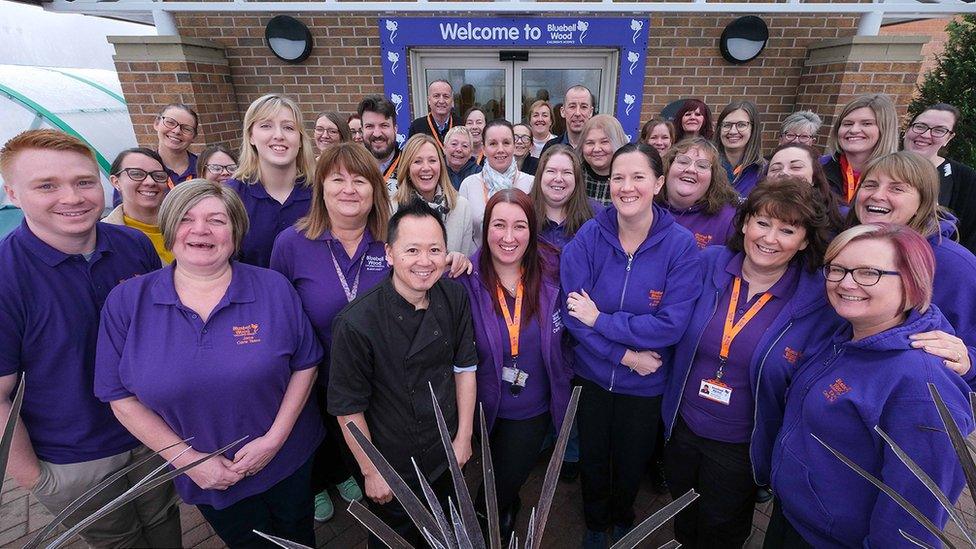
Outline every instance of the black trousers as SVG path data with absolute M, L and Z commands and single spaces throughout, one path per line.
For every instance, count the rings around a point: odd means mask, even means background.
M 337 418 L 327 413 L 327 386 L 316 382 L 314 390 L 318 407 L 326 429 L 326 435 L 316 451 L 312 471 L 312 485 L 313 495 L 321 492 L 348 479 L 354 471 L 358 472 L 358 468 L 342 434 Z
M 368 508 L 376 515 L 414 547 L 428 547 L 422 536 L 398 500 L 394 498 L 383 506 L 365 498 Z M 449 471 L 445 471 L 435 479 L 427 479 L 442 506 L 449 517 L 449 512 L 447 508 L 448 496 L 456 503 L 457 499 L 454 494 L 451 476 Z M 427 504 L 419 483 L 416 479 L 412 478 L 406 482 L 427 509 Z M 370 533 L 368 547 L 375 549 L 385 549 L 386 545 Z
M 734 444 L 707 439 L 694 434 L 679 416 L 671 437 L 665 449 L 665 470 L 672 498 L 677 498 L 693 488 L 700 494 L 698 499 L 679 513 L 675 520 L 675 538 L 684 546 L 692 548 L 741 548 L 750 535 L 755 505 L 756 486 L 752 474 L 748 443 Z
M 774 500 L 773 509 L 766 532 L 763 549 L 813 549 L 811 545 L 805 541 L 788 520 L 783 513 L 780 505 L 777 500 Z
M 277 546 L 253 533 L 252 529 L 310 546 L 315 547 L 313 515 L 313 499 L 310 487 L 312 460 L 311 458 L 294 473 L 276 484 L 266 491 L 244 499 L 226 508 L 218 510 L 209 505 L 198 505 L 199 510 L 220 537 L 231 549 L 246 548 L 272 548 Z
M 504 515 L 516 498 L 539 458 L 539 449 L 550 432 L 552 424 L 550 414 L 546 412 L 538 416 L 523 420 L 496 419 L 490 434 L 490 443 L 492 460 L 495 476 L 495 484 L 499 514 Z M 484 509 L 484 486 L 482 485 L 475 505 L 480 509 Z
M 633 507 L 643 474 L 654 450 L 661 413 L 662 396 L 640 397 L 612 393 L 585 379 L 577 378 L 576 383 L 582 387 L 577 416 L 580 445 L 580 468 L 585 522 L 589 530 L 604 532 L 611 526 L 631 527 L 635 521 Z

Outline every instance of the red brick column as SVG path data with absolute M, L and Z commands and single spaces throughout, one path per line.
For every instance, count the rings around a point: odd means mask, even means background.
M 192 149 L 198 151 L 207 145 L 221 143 L 235 148 L 239 145 L 242 125 L 235 90 L 223 46 L 203 39 L 174 36 L 113 36 L 108 39 L 116 48 L 114 60 L 137 138 L 140 144 L 155 148 L 156 136 L 152 124 L 161 107 L 167 103 L 178 102 L 184 103 L 196 110 L 200 117 L 200 126 Z
M 796 110 L 810 109 L 820 115 L 824 121 L 820 143 L 825 143 L 830 126 L 845 104 L 858 95 L 869 93 L 884 93 L 890 95 L 898 108 L 899 114 L 904 115 L 912 97 L 923 59 L 920 51 L 929 38 L 920 36 L 854 36 L 818 42 L 809 46 L 797 91 Z

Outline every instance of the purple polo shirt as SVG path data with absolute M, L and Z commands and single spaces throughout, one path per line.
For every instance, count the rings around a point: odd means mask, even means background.
M 317 239 L 311 240 L 293 226 L 280 233 L 275 242 L 271 257 L 271 268 L 281 273 L 292 283 L 301 299 L 302 305 L 320 341 L 325 349 L 324 369 L 319 379 L 320 384 L 326 384 L 328 380 L 327 369 L 332 340 L 332 324 L 336 315 L 346 306 L 348 302 L 332 260 L 333 254 L 346 279 L 348 287 L 352 291 L 358 271 L 360 279 L 357 295 L 362 295 L 380 283 L 388 276 L 389 268 L 385 258 L 384 242 L 375 240 L 367 229 L 353 257 L 349 257 L 340 241 L 327 231 Z
M 733 220 L 738 208 L 728 204 L 715 214 L 707 214 L 704 210 L 704 204 L 696 204 L 686 209 L 679 209 L 667 204 L 667 207 L 678 223 L 693 233 L 699 250 L 711 245 L 726 245 L 729 238 L 734 232 Z
M 164 167 L 168 174 L 173 185 L 175 185 L 195 178 L 199 176 L 203 178 L 203 175 L 197 174 L 198 155 L 196 155 L 191 152 L 187 151 L 188 161 L 188 168 L 182 173 L 178 173 L 165 166 Z
M 533 418 L 549 411 L 550 401 L 550 385 L 547 371 L 544 364 L 541 346 L 541 334 L 537 314 L 530 320 L 523 322 L 520 330 L 518 368 L 528 374 L 528 381 L 517 398 L 511 394 L 509 382 L 502 380 L 500 384 L 500 398 L 497 418 L 513 420 L 521 420 Z M 497 313 L 497 325 L 504 343 L 503 361 L 504 367 L 512 367 L 513 362 L 507 327 L 504 316 Z M 515 299 L 506 293 L 506 300 L 510 315 L 514 310 Z
M 729 406 L 702 397 L 698 395 L 702 380 L 714 378 L 719 365 L 719 357 L 723 328 L 734 284 L 729 283 L 701 337 L 682 396 L 680 412 L 689 428 L 700 437 L 730 443 L 748 443 L 753 426 L 754 401 L 750 379 L 750 367 L 755 349 L 764 334 L 795 291 L 799 277 L 799 268 L 792 262 L 786 273 L 768 290 L 774 297 L 744 326 L 730 345 L 728 361 L 723 370 L 724 374 L 721 381 L 733 389 Z M 763 294 L 758 294 L 748 301 L 748 283 L 742 279 L 737 308 L 734 314 L 733 324 L 737 322 Z M 739 253 L 729 261 L 726 270 L 730 275 L 741 277 L 744 255 Z
M 546 218 L 542 231 L 540 231 L 539 236 L 544 239 L 558 250 L 560 250 L 571 240 L 574 235 L 567 235 L 565 228 L 565 222 L 559 224 Z M 597 200 L 590 198 L 588 200 L 594 216 L 603 210 L 605 206 Z
M 173 283 L 173 265 L 119 287 L 109 295 L 102 313 L 95 373 L 95 396 L 107 402 L 134 396 L 144 405 L 155 412 L 182 438 L 194 437 L 190 443 L 197 451 L 212 452 L 247 434 L 248 439 L 224 453 L 229 460 L 246 443 L 264 435 L 273 424 L 293 372 L 317 366 L 322 358 L 322 349 L 291 285 L 279 273 L 234 261 L 231 284 L 205 323 L 192 309 L 182 306 Z M 295 472 L 313 453 L 323 437 L 322 421 L 312 401 L 306 402 L 286 442 L 264 469 L 223 491 L 201 489 L 185 474 L 175 478 L 176 487 L 186 504 L 207 504 L 221 510 L 242 499 L 263 492 Z
M 20 416 L 28 431 L 33 448 L 40 459 L 57 464 L 79 463 L 115 455 L 136 447 L 139 443 L 115 418 L 109 406 L 96 399 L 92 391 L 99 312 L 109 292 L 122 281 L 160 268 L 159 258 L 147 237 L 135 229 L 97 222 L 95 251 L 89 262 L 82 256 L 62 253 L 42 241 L 23 222 L 0 242 L 0 360 L 0 376 L 25 371 L 26 387 Z
M 283 204 L 271 197 L 259 181 L 249 184 L 236 179 L 232 179 L 225 183 L 238 193 L 245 207 L 250 223 L 250 227 L 242 243 L 239 261 L 261 267 L 268 267 L 274 242 L 278 234 L 295 223 L 298 219 L 307 215 L 310 207 L 312 192 L 310 187 L 305 186 L 304 179 L 297 180 L 292 192 Z

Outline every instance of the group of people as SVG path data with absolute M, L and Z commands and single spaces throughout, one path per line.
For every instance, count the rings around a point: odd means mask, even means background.
M 56 130 L 27 130 L 2 146 L 0 166 L 7 194 L 26 219 L 0 243 L 0 415 L 5 415 L 19 378 L 27 385 L 8 472 L 55 514 L 98 482 L 132 464 L 140 464 L 71 515 L 70 524 L 116 496 L 165 460 L 179 468 L 225 447 L 224 451 L 83 531 L 92 546 L 180 546 L 179 500 L 196 506 L 229 547 L 264 546 L 254 530 L 314 546 L 313 525 L 334 515 L 331 491 L 347 502 L 363 499 L 391 528 L 416 545 L 423 539 L 349 428 L 355 424 L 415 491 L 424 480 L 445 503 L 452 490 L 447 459 L 465 465 L 477 444 L 477 408 L 487 422 L 503 535 L 511 535 L 521 508 L 519 491 L 564 417 L 573 385 L 582 389 L 564 476 L 579 474 L 588 547 L 605 547 L 631 530 L 640 479 L 657 460 L 673 497 L 694 489 L 701 496 L 675 519 L 675 538 L 688 547 L 743 546 L 750 533 L 757 498 L 776 497 L 765 546 L 779 548 L 902 544 L 898 529 L 937 543 L 908 513 L 834 457 L 821 440 L 893 487 L 940 527 L 948 514 L 873 430 L 878 425 L 954 500 L 964 479 L 928 391 L 934 383 L 963 433 L 975 428 L 967 394 L 976 383 L 976 267 L 972 169 L 940 155 L 960 115 L 951 105 L 935 105 L 916 116 L 900 140 L 895 107 L 885 95 L 858 96 L 832 125 L 824 157 L 815 149 L 821 119 L 805 110 L 785 118 L 777 148 L 764 157 L 756 105 L 733 101 L 716 118 L 704 102 L 688 99 L 673 120 L 651 119 L 633 144 L 613 116 L 594 113 L 595 96 L 583 86 L 570 87 L 559 110 L 567 129 L 552 136 L 553 105 L 536 101 L 523 121 L 490 120 L 476 107 L 456 117 L 451 83 L 439 80 L 428 85 L 429 114 L 414 121 L 401 149 L 394 105 L 380 95 L 364 98 L 354 116 L 322 113 L 308 134 L 300 107 L 285 95 L 263 95 L 246 109 L 239 153 L 218 145 L 190 154 L 199 119 L 188 105 L 167 105 L 156 118 L 157 147 L 123 150 L 109 169 L 119 202 L 106 218 L 97 162 L 84 143 Z M 437 400 L 450 432 L 453 457 L 443 453 L 432 397 Z

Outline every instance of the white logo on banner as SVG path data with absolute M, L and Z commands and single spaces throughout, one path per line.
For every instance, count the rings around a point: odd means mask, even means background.
M 636 65 L 640 58 L 639 54 L 635 52 L 628 52 L 628 60 L 630 63 L 629 74 L 633 75 Z
M 635 102 L 635 96 L 630 94 L 624 94 L 624 102 L 627 106 L 625 112 L 625 114 L 629 116 Z
M 403 97 L 399 94 L 391 94 L 391 101 L 395 106 L 395 111 L 398 116 L 399 114 Z
M 390 51 L 392 52 L 388 52 L 387 57 L 388 61 L 392 63 L 391 72 L 394 76 L 396 74 L 396 70 L 399 59 L 399 55 L 395 52 Z
M 389 39 L 391 43 L 395 43 L 395 38 L 398 27 L 398 22 L 391 20 L 386 20 L 386 29 L 390 32 Z
M 578 39 L 580 44 L 583 44 L 584 38 L 588 30 L 588 22 L 580 20 L 577 23 L 577 27 L 580 32 L 579 38 Z
M 631 28 L 634 32 L 632 38 L 632 43 L 635 44 L 639 33 L 643 26 L 643 22 L 639 20 L 631 19 Z
M 402 146 L 406 139 L 405 135 L 401 133 L 397 133 L 396 136 L 396 140 L 398 144 L 398 145 Z

